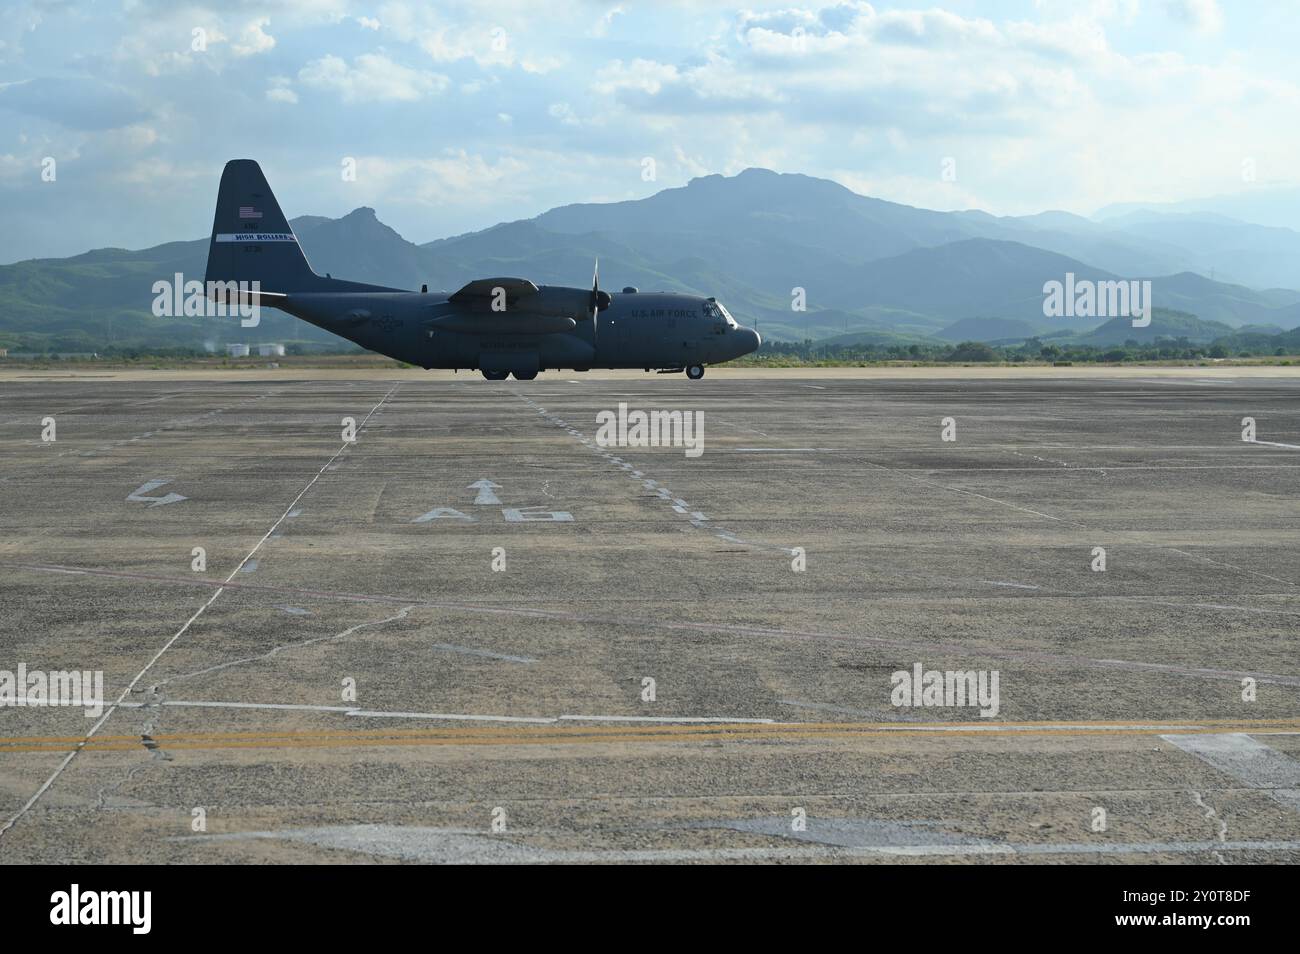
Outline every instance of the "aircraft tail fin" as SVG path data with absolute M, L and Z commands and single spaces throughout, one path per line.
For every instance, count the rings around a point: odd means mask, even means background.
M 260 282 L 260 287 L 267 292 L 285 293 L 324 290 L 331 282 L 313 272 L 257 161 L 237 158 L 226 163 L 220 182 L 207 266 L 206 282 Z

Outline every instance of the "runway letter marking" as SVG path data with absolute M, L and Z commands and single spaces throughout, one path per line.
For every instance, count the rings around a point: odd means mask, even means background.
M 515 508 L 502 508 L 501 512 L 505 521 L 514 523 L 533 522 L 574 522 L 574 516 L 568 511 L 551 511 L 540 505 Z M 477 492 L 473 504 L 477 506 L 501 506 L 501 501 L 494 492 L 502 486 L 487 478 L 480 478 L 467 487 Z M 454 519 L 470 522 L 477 522 L 477 517 L 468 515 L 452 507 L 438 507 L 414 519 L 412 523 L 427 523 L 440 519 Z
M 507 522 L 573 522 L 573 517 L 571 513 L 562 511 L 546 511 L 540 506 L 521 508 L 506 508 L 501 511 Z
M 146 502 L 152 507 L 178 502 L 188 499 L 187 497 L 172 492 L 160 497 L 149 497 L 143 495 L 171 482 L 171 478 L 149 480 L 127 496 L 125 500 L 133 502 Z

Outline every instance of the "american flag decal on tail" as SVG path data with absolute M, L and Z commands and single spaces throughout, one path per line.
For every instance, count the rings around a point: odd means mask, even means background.
M 262 218 L 262 212 L 251 206 L 241 206 L 239 209 L 239 219 L 258 219 Z

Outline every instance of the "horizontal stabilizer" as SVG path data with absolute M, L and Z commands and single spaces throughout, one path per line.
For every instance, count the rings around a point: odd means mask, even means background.
M 248 287 L 246 282 L 242 287 L 233 281 L 227 283 L 212 281 L 207 284 L 207 298 L 230 305 L 265 305 L 275 307 L 288 298 L 287 294 L 281 292 L 255 291 Z

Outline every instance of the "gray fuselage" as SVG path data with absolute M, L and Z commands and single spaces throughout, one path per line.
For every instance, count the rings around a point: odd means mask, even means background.
M 709 299 L 684 294 L 630 291 L 611 295 L 608 307 L 598 312 L 594 330 L 592 320 L 579 315 L 572 330 L 537 333 L 494 330 L 517 321 L 526 326 L 532 317 L 526 313 L 488 315 L 441 292 L 292 293 L 276 307 L 371 350 L 426 369 L 470 369 L 527 374 L 541 370 L 607 368 L 672 369 L 721 363 L 755 351 L 760 341 L 757 331 L 737 325 Z M 465 327 L 486 326 L 483 330 L 447 330 L 445 318 L 465 316 Z

